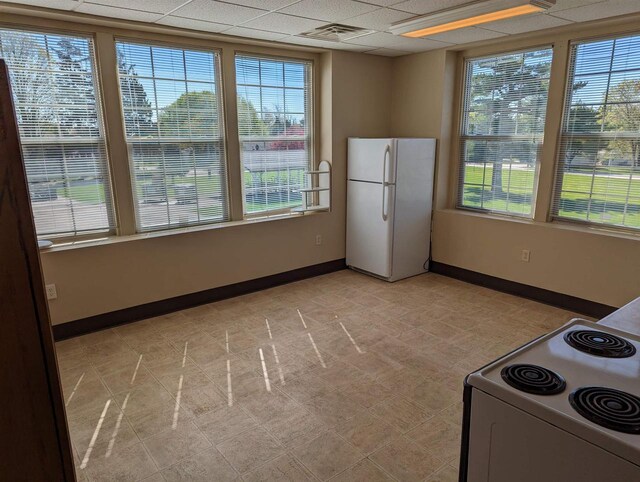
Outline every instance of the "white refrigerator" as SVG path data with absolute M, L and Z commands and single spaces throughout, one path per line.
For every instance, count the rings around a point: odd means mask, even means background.
M 382 139 L 349 138 L 348 143 L 346 262 L 349 267 L 389 281 L 395 281 L 428 271 L 430 251 L 430 237 L 436 140 L 432 139 L 387 138 Z

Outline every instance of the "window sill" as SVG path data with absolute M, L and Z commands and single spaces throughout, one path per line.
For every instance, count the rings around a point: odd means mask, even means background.
M 100 238 L 72 241 L 66 241 L 56 244 L 55 239 L 53 245 L 47 248 L 40 248 L 41 254 L 107 245 L 130 242 L 134 241 L 171 236 L 181 235 L 199 232 L 217 230 L 262 223 L 279 221 L 318 215 L 323 214 L 323 212 L 309 212 L 304 214 L 300 213 L 287 212 L 268 215 L 268 214 L 244 219 L 239 221 L 229 221 L 221 223 L 200 225 L 182 228 L 168 229 L 122 236 L 111 235 Z
M 577 232 L 593 235 L 610 237 L 635 241 L 640 241 L 640 232 L 636 233 L 605 226 L 591 225 L 561 220 L 554 220 L 543 222 L 527 218 L 489 213 L 485 213 L 462 209 L 454 208 L 448 208 L 446 209 L 438 209 L 438 211 L 445 213 L 486 219 L 494 221 L 507 222 L 539 227 L 550 229 L 554 229 Z
M 446 209 L 446 211 L 467 214 L 472 216 L 497 220 L 509 221 L 518 223 L 531 224 L 535 223 L 532 217 L 525 216 L 521 216 L 514 214 L 495 212 L 479 210 L 465 207 L 456 207 L 452 209 Z

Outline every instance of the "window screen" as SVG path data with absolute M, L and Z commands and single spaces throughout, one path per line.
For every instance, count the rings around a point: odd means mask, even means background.
M 236 76 L 238 111 L 238 123 L 242 164 L 244 171 L 244 209 L 247 214 L 286 209 L 301 205 L 301 190 L 306 182 L 304 173 L 312 164 L 312 62 L 257 57 L 248 55 L 236 55 Z
M 108 232 L 114 230 L 114 220 L 112 215 L 108 169 L 102 116 L 96 78 L 93 44 L 91 38 L 0 29 L 0 55 L 8 65 L 37 235 L 46 237 L 72 236 L 94 232 Z
M 575 43 L 571 46 L 569 75 L 561 136 L 555 194 L 552 213 L 555 218 L 640 229 L 640 36 Z
M 531 218 L 539 152 L 543 138 L 552 52 L 550 48 L 538 50 L 510 53 L 494 57 L 466 60 L 464 95 L 461 129 L 461 155 L 459 207 L 527 217 Z
M 219 56 L 215 52 L 119 41 L 116 43 L 122 103 L 130 161 L 132 166 L 138 230 L 144 231 L 224 221 L 228 219 L 227 188 Z

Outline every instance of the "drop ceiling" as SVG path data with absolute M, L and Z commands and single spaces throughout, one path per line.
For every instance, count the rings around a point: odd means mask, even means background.
M 557 0 L 556 5 L 544 13 L 493 22 L 474 27 L 444 33 L 425 39 L 411 39 L 392 35 L 387 31 L 392 23 L 470 2 L 469 0 L 188 0 L 3 0 L 7 3 L 44 7 L 121 19 L 135 20 L 249 38 L 323 48 L 347 50 L 387 56 L 396 56 L 544 29 L 580 22 L 640 12 L 640 0 Z M 360 27 L 372 31 L 366 35 L 339 42 L 332 42 L 300 37 L 301 33 L 321 27 L 328 23 L 338 23 Z

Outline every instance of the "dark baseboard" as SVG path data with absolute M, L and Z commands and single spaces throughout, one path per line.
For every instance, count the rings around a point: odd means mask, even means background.
M 436 273 L 453 278 L 499 291 L 515 295 L 599 319 L 617 310 L 617 308 L 603 304 L 529 285 L 507 280 L 439 262 L 432 261 L 430 265 L 430 271 Z
M 346 268 L 345 259 L 338 259 L 327 262 L 255 279 L 153 302 L 56 325 L 52 327 L 54 339 L 58 341 L 128 323 L 166 314 L 200 305 L 222 300 L 301 280 L 341 270 Z

